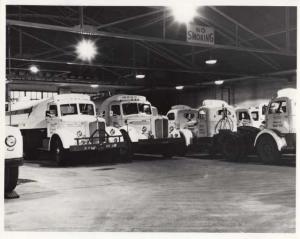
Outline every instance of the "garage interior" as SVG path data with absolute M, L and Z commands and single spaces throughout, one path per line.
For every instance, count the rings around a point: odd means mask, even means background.
M 162 116 L 174 105 L 186 105 L 197 109 L 205 99 L 225 100 L 230 105 L 242 107 L 254 106 L 270 100 L 282 88 L 296 88 L 297 54 L 297 7 L 253 6 L 198 6 L 193 24 L 214 28 L 214 43 L 208 44 L 187 41 L 187 25 L 178 22 L 169 7 L 159 6 L 56 6 L 6 5 L 6 101 L 17 101 L 24 97 L 34 101 L 61 94 L 80 93 L 100 98 L 118 94 L 141 95 L 146 97 Z M 5 201 L 5 231 L 92 231 L 185 232 L 295 232 L 295 202 L 296 198 L 295 155 L 284 155 L 282 163 L 269 165 L 261 163 L 256 155 L 250 155 L 242 162 L 230 162 L 217 155 L 212 158 L 205 153 L 193 151 L 182 157 L 162 158 L 156 155 L 135 155 L 131 163 L 112 163 L 101 159 L 91 160 L 81 158 L 68 167 L 58 167 L 41 154 L 38 160 L 24 162 L 20 169 L 17 191 L 21 198 Z M 76 47 L 82 39 L 92 42 L 98 51 L 93 58 L 82 61 L 76 52 Z M 216 60 L 216 64 L 207 64 L 206 60 Z

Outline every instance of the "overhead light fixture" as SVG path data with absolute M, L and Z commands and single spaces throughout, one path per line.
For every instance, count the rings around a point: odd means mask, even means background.
M 91 84 L 90 87 L 93 88 L 98 88 L 100 86 L 97 84 Z
M 77 56 L 80 60 L 85 61 L 91 62 L 95 57 L 97 54 L 97 47 L 94 41 L 93 41 L 89 39 L 82 39 L 81 41 L 77 43 L 76 48 L 76 52 Z
M 29 68 L 30 72 L 35 74 L 39 72 L 39 68 L 35 65 L 31 65 Z
M 176 90 L 183 90 L 184 86 L 176 86 L 176 88 L 175 86 Z
M 217 59 L 209 59 L 204 62 L 208 65 L 213 65 L 217 63 Z
M 222 80 L 216 80 L 214 83 L 217 85 L 221 85 L 225 82 Z
M 136 79 L 144 79 L 145 78 L 145 74 L 136 74 L 135 78 L 136 76 Z
M 174 17 L 175 21 L 180 22 L 178 23 L 183 23 L 187 24 L 191 22 L 197 15 L 197 11 L 198 7 L 195 3 L 189 3 L 187 2 L 183 3 L 178 1 L 174 1 L 172 5 L 170 7 L 171 12 Z

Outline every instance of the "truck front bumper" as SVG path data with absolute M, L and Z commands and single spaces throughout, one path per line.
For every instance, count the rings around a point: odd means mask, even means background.
M 175 152 L 180 148 L 184 146 L 185 142 L 184 138 L 162 138 L 158 139 L 153 139 L 139 140 L 138 142 L 134 142 L 133 145 L 133 151 L 136 153 L 145 153 L 154 154 L 159 153 L 159 154 L 168 150 Z
M 94 144 L 90 144 L 78 145 L 74 145 L 70 146 L 70 152 L 91 151 L 101 151 L 113 149 L 124 148 L 126 147 L 126 144 L 124 142 L 108 143 L 102 142 L 104 143 Z
M 23 165 L 23 158 L 21 157 L 19 158 L 6 158 L 5 161 L 5 167 L 17 167 Z
M 160 145 L 179 144 L 185 141 L 184 140 L 183 138 L 161 138 L 157 139 L 149 138 L 151 139 L 146 139 L 140 140 L 135 144 L 142 145 Z

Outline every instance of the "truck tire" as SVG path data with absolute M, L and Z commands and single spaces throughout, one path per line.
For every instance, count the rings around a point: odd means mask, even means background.
M 188 147 L 184 144 L 185 145 L 180 145 L 180 147 L 178 149 L 178 154 L 177 152 L 178 156 L 184 157 L 186 154 L 188 150 Z
M 125 148 L 121 148 L 119 152 L 119 155 L 121 159 L 121 161 L 126 162 L 131 162 L 133 157 L 133 152 L 132 143 L 130 138 L 127 132 L 123 130 L 121 130 L 122 135 L 125 143 Z
M 255 139 L 257 135 L 260 131 L 260 130 L 254 127 L 250 126 L 240 126 L 242 127 L 238 127 L 238 134 L 240 134 L 243 138 L 245 146 L 245 150 L 246 154 L 251 154 L 255 153 L 255 150 L 254 145 Z
M 207 146 L 207 151 L 210 158 L 212 159 L 216 157 L 219 152 L 220 154 L 221 149 L 220 148 L 220 143 L 222 140 L 221 138 L 220 140 L 220 135 L 214 135 L 211 141 Z
M 5 193 L 9 193 L 12 192 L 15 188 L 17 184 L 19 172 L 19 167 L 5 167 Z
M 242 135 L 241 135 L 237 133 L 229 133 L 223 138 L 222 145 L 222 153 L 225 159 L 231 161 L 235 161 L 235 162 L 243 160 L 245 156 L 245 144 Z
M 277 145 L 274 139 L 269 135 L 261 135 L 258 139 L 256 147 L 257 153 L 259 157 L 263 163 L 271 163 L 278 162 L 280 159 L 281 154 L 277 147 Z
M 66 160 L 68 152 L 63 147 L 61 140 L 57 137 L 55 138 L 54 138 L 52 143 L 51 146 L 51 154 L 52 158 L 56 163 L 58 166 L 62 166 L 66 165 Z
M 177 149 L 176 152 L 177 150 L 177 155 L 182 157 L 185 156 L 188 150 L 188 148 L 186 144 L 185 138 L 183 134 L 183 133 L 180 132 L 180 136 L 181 136 L 183 140 L 181 144 L 179 144 Z
M 28 150 L 24 152 L 24 159 L 29 161 L 33 161 L 38 159 L 38 155 L 37 150 L 33 149 L 29 150 Z
M 174 154 L 171 149 L 170 147 L 167 147 L 162 154 L 162 157 L 165 158 L 169 158 L 169 159 L 173 157 L 174 155 Z

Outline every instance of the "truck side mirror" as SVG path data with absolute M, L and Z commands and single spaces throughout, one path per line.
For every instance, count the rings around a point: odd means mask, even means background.
M 46 117 L 50 117 L 51 118 L 57 116 L 57 114 L 55 110 L 47 110 L 46 113 Z
M 110 110 L 109 114 L 110 112 L 110 117 L 114 116 L 114 114 L 112 110 Z

